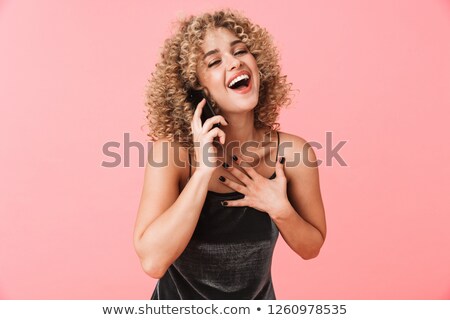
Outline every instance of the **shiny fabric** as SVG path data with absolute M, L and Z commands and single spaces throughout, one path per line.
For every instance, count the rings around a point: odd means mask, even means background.
M 207 299 L 276 299 L 271 276 L 271 267 L 273 251 L 279 234 L 278 229 L 267 213 L 259 211 L 250 207 L 223 207 L 221 201 L 242 198 L 244 195 L 237 192 L 219 193 L 208 191 L 197 226 L 191 239 L 185 250 L 169 268 L 165 274 L 158 282 L 151 298 L 152 300 Z M 275 172 L 270 178 L 275 178 Z

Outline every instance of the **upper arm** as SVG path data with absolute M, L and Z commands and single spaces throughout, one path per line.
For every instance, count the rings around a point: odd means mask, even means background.
M 148 160 L 146 164 L 144 181 L 134 232 L 134 240 L 135 244 L 139 241 L 142 236 L 149 225 L 173 204 L 179 196 L 179 184 L 183 168 L 185 152 L 178 144 L 169 141 L 164 138 L 155 142 L 153 142 L 148 154 Z
M 287 192 L 288 198 L 291 204 L 303 219 L 318 229 L 324 240 L 326 235 L 326 226 L 325 213 L 320 188 L 319 175 L 316 156 L 311 146 L 302 138 L 291 135 L 287 138 L 292 141 L 292 148 L 286 149 L 285 156 L 286 157 L 285 172 L 287 180 Z

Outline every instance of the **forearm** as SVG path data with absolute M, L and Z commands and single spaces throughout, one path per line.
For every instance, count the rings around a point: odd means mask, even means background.
M 207 193 L 210 176 L 209 174 L 196 170 L 174 203 L 162 214 L 149 225 L 138 242 L 138 252 L 144 269 L 151 275 L 162 276 L 166 270 L 178 257 L 183 252 L 190 240 L 197 224 L 205 199 Z
M 287 244 L 299 255 L 304 259 L 310 259 L 317 256 L 324 242 L 324 237 L 318 229 L 301 217 L 288 201 L 287 201 L 280 211 L 272 214 L 272 219 L 277 226 Z

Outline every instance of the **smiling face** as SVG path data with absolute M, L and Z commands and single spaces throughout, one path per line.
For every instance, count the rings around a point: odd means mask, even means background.
M 224 113 L 237 113 L 251 110 L 256 106 L 258 102 L 260 81 L 258 68 L 255 58 L 249 51 L 247 47 L 240 39 L 227 29 L 223 28 L 207 30 L 202 47 L 203 54 L 197 66 L 197 73 L 199 81 L 203 88 L 206 88 L 213 99 Z

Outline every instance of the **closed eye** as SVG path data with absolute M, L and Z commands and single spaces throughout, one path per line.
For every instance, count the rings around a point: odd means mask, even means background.
M 235 55 L 239 55 L 247 53 L 247 51 L 245 50 L 240 50 L 236 52 L 235 51 Z
M 239 50 L 234 53 L 235 57 L 237 55 L 243 55 L 249 52 L 246 50 Z M 214 61 L 209 64 L 208 63 L 208 68 L 209 68 L 221 62 L 221 60 L 216 60 Z
M 211 67 L 215 65 L 220 62 L 220 60 L 216 60 L 212 62 L 207 66 L 210 67 Z

